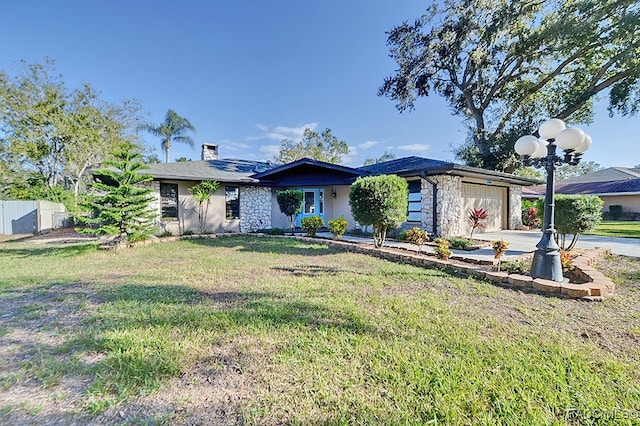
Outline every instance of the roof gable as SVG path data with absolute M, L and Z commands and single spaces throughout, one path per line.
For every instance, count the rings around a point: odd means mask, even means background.
M 272 168 L 272 169 L 257 173 L 252 176 L 254 179 L 258 179 L 261 183 L 276 186 L 342 185 L 351 183 L 358 177 L 363 175 L 363 173 L 353 168 L 315 160 L 307 158 L 304 158 L 299 160 Z

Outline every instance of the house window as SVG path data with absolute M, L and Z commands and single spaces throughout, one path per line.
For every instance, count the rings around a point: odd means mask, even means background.
M 239 219 L 240 215 L 239 192 L 239 187 L 235 186 L 226 186 L 225 189 L 226 213 L 226 219 Z
M 408 222 L 420 222 L 421 220 L 422 205 L 421 200 L 421 180 L 413 180 L 408 182 L 409 191 L 408 204 Z
M 161 216 L 163 220 L 178 220 L 178 184 L 160 183 L 161 209 Z

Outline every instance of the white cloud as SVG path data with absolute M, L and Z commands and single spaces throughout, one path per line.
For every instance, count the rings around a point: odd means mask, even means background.
M 259 147 L 259 152 L 266 155 L 267 159 L 271 159 L 277 155 L 278 155 L 280 150 L 280 146 L 278 145 L 263 145 Z
M 412 144 L 408 145 L 403 145 L 398 147 L 399 150 L 407 151 L 420 154 L 424 154 L 430 150 L 430 146 L 427 144 Z
M 268 139 L 280 141 L 283 139 L 300 140 L 306 128 L 313 130 L 317 129 L 318 123 L 316 122 L 311 122 L 297 127 L 277 126 L 271 131 L 268 127 L 257 123 L 255 127 L 263 133 L 261 135 L 251 136 L 246 139 L 250 140 Z
M 232 151 L 247 151 L 252 147 L 249 145 L 244 143 L 234 142 L 226 140 L 219 143 L 221 151 L 222 149 Z
M 358 145 L 357 144 L 357 148 L 365 150 L 369 149 L 375 146 L 380 144 L 380 142 L 376 141 L 366 141 L 362 143 Z

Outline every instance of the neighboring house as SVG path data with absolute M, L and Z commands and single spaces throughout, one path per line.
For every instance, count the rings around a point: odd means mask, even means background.
M 604 201 L 603 212 L 608 213 L 612 205 L 622 206 L 622 212 L 624 216 L 631 217 L 640 216 L 640 168 L 613 167 L 579 176 L 556 183 L 555 192 L 559 194 L 569 194 L 592 195 L 598 196 Z M 544 197 L 545 193 L 545 185 L 539 185 L 523 189 L 523 198 L 533 199 Z
M 153 185 L 158 195 L 158 213 L 167 229 L 175 233 L 188 229 L 198 230 L 197 207 L 187 190 L 202 180 L 217 180 L 221 188 L 211 199 L 207 227 L 212 232 L 247 232 L 263 229 L 288 227 L 288 219 L 279 209 L 276 199 L 276 191 L 286 188 L 301 189 L 304 193 L 302 213 L 295 219 L 297 227 L 304 216 L 319 215 L 326 223 L 329 219 L 344 216 L 351 228 L 356 227 L 349 204 L 350 185 L 359 177 L 387 174 L 394 174 L 405 178 L 409 185 L 408 221 L 402 227 L 417 226 L 427 230 L 430 234 L 442 236 L 467 235 L 470 229 L 467 215 L 470 208 L 485 208 L 489 213 L 486 230 L 515 229 L 521 225 L 521 195 L 523 186 L 533 185 L 536 181 L 508 174 L 419 157 L 407 157 L 363 167 L 353 168 L 307 159 L 303 159 L 283 165 L 243 160 L 219 160 L 217 154 L 217 145 L 203 144 L 203 160 L 177 163 L 152 164 L 145 172 L 154 176 Z

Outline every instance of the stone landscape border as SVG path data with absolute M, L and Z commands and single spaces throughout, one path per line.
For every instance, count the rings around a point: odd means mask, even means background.
M 252 233 L 253 236 L 263 236 L 285 238 L 293 238 L 306 241 L 315 241 L 325 243 L 348 251 L 372 255 L 388 260 L 420 266 L 438 267 L 489 281 L 498 285 L 558 296 L 596 301 L 601 301 L 605 297 L 614 295 L 615 289 L 614 283 L 603 274 L 591 266 L 594 262 L 611 254 L 611 249 L 598 247 L 578 256 L 573 262 L 575 269 L 574 273 L 583 283 L 579 284 L 566 282 L 559 282 L 537 278 L 526 275 L 490 270 L 485 268 L 493 262 L 467 259 L 462 256 L 452 256 L 451 260 L 444 260 L 428 254 L 390 247 L 375 248 L 370 244 L 356 243 L 343 240 L 303 236 L 275 235 L 270 235 L 259 233 Z M 125 246 L 131 247 L 161 242 L 167 242 L 192 239 L 213 238 L 228 236 L 237 236 L 242 234 L 230 233 L 226 234 L 210 234 L 174 236 L 160 238 L 138 242 Z M 114 249 L 114 246 L 102 246 L 103 248 Z

